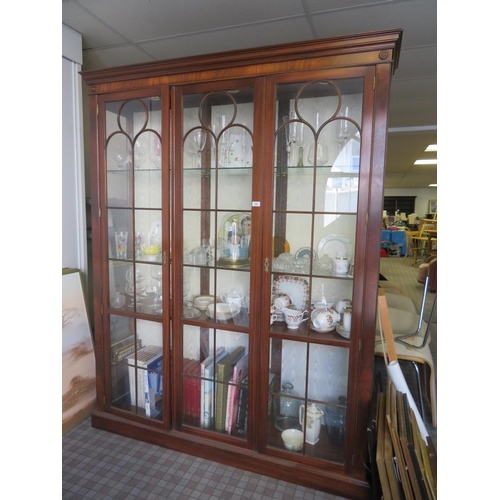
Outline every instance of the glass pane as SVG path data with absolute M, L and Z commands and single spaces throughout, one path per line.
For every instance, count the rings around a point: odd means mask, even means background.
M 155 208 L 160 208 L 161 204 L 161 102 L 158 97 L 143 99 L 134 99 L 127 101 L 119 101 L 106 104 L 106 138 L 107 192 L 108 205 L 114 207 L 131 206 L 133 201 L 136 207 Z
M 363 79 L 328 80 L 297 84 L 289 84 L 279 85 L 277 89 L 275 157 L 275 199 L 274 206 L 276 210 L 283 209 L 285 201 L 288 210 L 309 211 L 314 207 L 315 211 L 353 212 L 357 211 L 357 202 L 361 133 Z
M 344 444 L 348 362 L 349 350 L 344 348 L 274 339 L 271 342 L 271 355 L 268 396 L 269 405 L 268 412 L 268 445 L 292 453 L 298 453 L 318 459 L 340 463 L 344 460 Z
M 159 263 L 162 262 L 160 256 L 162 248 L 161 241 L 162 223 L 160 210 L 135 210 L 135 230 L 134 243 L 135 259 L 139 261 L 143 261 Z
M 112 406 L 128 410 L 143 416 L 158 419 L 163 419 L 163 363 L 162 328 L 160 323 L 134 319 L 116 315 L 110 315 L 110 347 L 112 382 Z
M 158 264 L 126 264 L 112 261 L 109 266 L 109 273 L 110 307 L 116 309 L 121 309 L 128 312 L 133 311 L 149 314 L 161 315 L 163 311 L 163 292 L 162 267 Z
M 183 295 L 183 424 L 245 439 L 248 389 L 248 339 L 249 315 L 252 203 L 253 89 L 240 88 L 229 91 L 221 91 L 183 96 L 183 149 L 182 153 L 183 173 Z
M 188 325 L 184 325 L 183 336 L 183 424 L 214 430 L 219 432 L 241 437 L 245 437 L 245 424 L 238 424 L 237 417 L 239 412 L 241 421 L 245 423 L 246 407 L 238 407 L 241 389 L 247 384 L 248 368 L 248 335 L 236 332 L 210 329 Z

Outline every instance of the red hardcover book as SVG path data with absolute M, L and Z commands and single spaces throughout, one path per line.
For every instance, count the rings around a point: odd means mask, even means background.
M 193 396 L 192 394 L 193 390 L 192 379 L 189 375 L 191 374 L 196 362 L 194 359 L 184 358 L 183 377 L 183 422 L 189 424 L 191 420 L 193 413 Z

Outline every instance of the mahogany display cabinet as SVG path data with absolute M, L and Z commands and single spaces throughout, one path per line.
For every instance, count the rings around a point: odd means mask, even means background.
M 369 498 L 366 433 L 372 390 L 380 239 L 390 81 L 398 60 L 402 31 L 397 29 L 83 72 L 89 96 L 92 203 L 93 300 L 97 367 L 97 406 L 92 416 L 92 426 L 201 457 L 351 498 Z

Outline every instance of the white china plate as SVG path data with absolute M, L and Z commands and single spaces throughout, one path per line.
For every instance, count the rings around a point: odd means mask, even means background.
M 301 312 L 305 310 L 307 306 L 309 297 L 309 285 L 306 279 L 300 277 L 283 275 L 273 282 L 272 295 L 281 294 L 288 294 L 292 300 L 292 303 L 295 308 Z
M 322 257 L 324 255 L 328 255 L 334 260 L 338 252 L 345 252 L 349 260 L 353 259 L 352 258 L 352 245 L 348 237 L 336 234 L 330 234 L 321 239 L 318 246 L 318 257 Z
M 317 328 L 313 326 L 311 326 L 311 329 L 321 333 L 327 333 L 332 331 L 336 329 L 336 326 L 325 328 Z
M 206 315 L 211 318 L 216 317 L 217 320 L 227 320 L 232 318 L 238 315 L 240 311 L 239 307 L 233 304 L 219 303 L 215 304 L 211 304 L 207 307 L 206 311 Z M 213 313 L 215 308 L 215 314 Z
M 298 258 L 302 258 L 306 257 L 311 258 L 311 249 L 308 247 L 302 247 L 295 253 L 295 257 Z M 312 259 L 315 260 L 316 258 L 316 253 L 313 249 L 312 252 Z
M 336 328 L 337 333 L 343 337 L 347 339 L 350 339 L 351 331 L 348 331 L 343 328 L 343 324 L 341 323 L 337 323 Z

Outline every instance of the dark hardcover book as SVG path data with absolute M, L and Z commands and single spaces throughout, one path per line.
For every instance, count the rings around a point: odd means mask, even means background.
M 226 431 L 231 435 L 235 427 L 236 416 L 237 412 L 237 400 L 241 382 L 248 374 L 248 352 L 245 355 L 241 357 L 235 365 L 233 370 L 233 374 L 230 381 L 231 383 L 228 389 L 228 397 L 226 421 Z
M 189 421 L 190 425 L 200 426 L 200 413 L 201 385 L 200 370 L 201 364 L 199 361 L 195 361 L 190 370 L 189 374 L 190 376 L 189 380 L 190 390 L 190 399 L 191 415 Z
M 238 434 L 246 434 L 247 419 L 248 397 L 248 377 L 242 380 L 238 397 L 238 404 L 236 422 L 236 428 Z
M 230 354 L 221 360 L 217 365 L 216 403 L 215 429 L 219 432 L 225 432 L 226 415 L 227 403 L 228 383 L 233 372 L 234 365 L 245 354 L 245 347 L 239 346 L 233 350 Z

